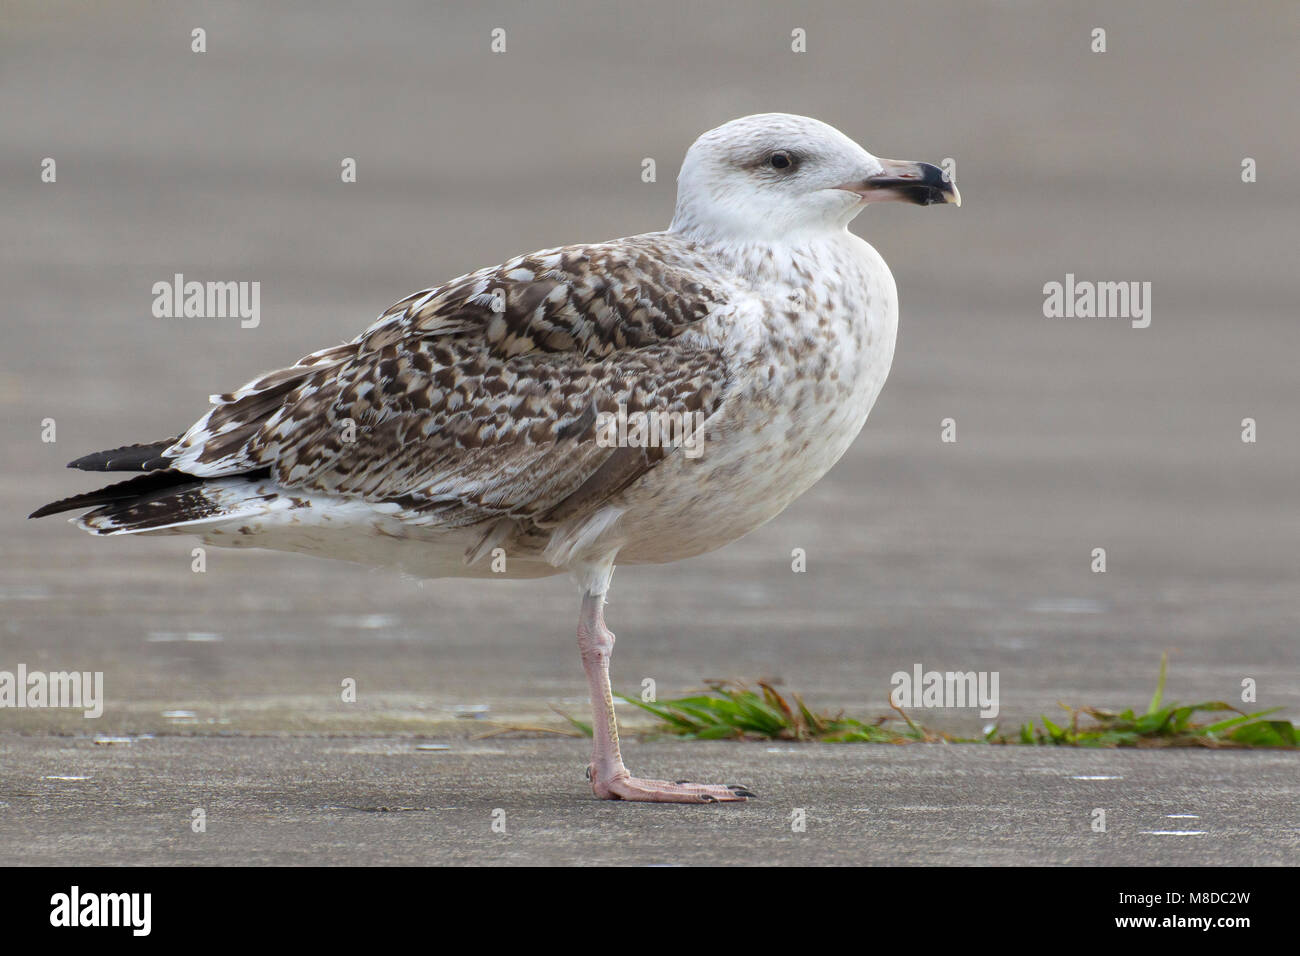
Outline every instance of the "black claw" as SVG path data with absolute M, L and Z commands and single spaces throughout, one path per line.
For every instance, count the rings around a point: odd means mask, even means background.
M 718 802 L 717 798 L 707 794 L 701 794 L 701 801 L 707 803 L 711 803 Z
M 746 787 L 739 785 L 727 785 L 727 788 L 732 791 L 741 796 L 756 798 L 759 796 Z
M 592 769 L 589 764 L 585 769 L 584 773 L 586 780 L 591 781 L 592 779 Z
M 677 780 L 674 784 L 680 785 L 693 783 L 693 781 L 687 780 Z

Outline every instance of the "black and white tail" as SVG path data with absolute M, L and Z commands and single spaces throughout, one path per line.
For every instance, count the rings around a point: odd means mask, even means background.
M 102 535 L 155 532 L 234 519 L 255 510 L 268 499 L 260 485 L 270 475 L 267 468 L 237 476 L 207 478 L 191 475 L 169 467 L 170 461 L 163 453 L 178 439 L 170 439 L 152 443 L 131 445 L 90 454 L 69 463 L 68 468 L 100 472 L 142 472 L 134 477 L 96 490 L 56 501 L 37 509 L 28 517 L 37 518 L 64 512 L 92 509 L 75 522 L 85 530 Z

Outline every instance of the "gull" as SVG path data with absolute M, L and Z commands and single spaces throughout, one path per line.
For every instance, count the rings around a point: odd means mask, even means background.
M 857 437 L 887 377 L 894 353 L 898 313 L 896 283 L 880 254 L 846 227 L 869 203 L 961 203 L 955 184 L 935 165 L 879 159 L 834 128 L 811 118 L 770 112 L 743 117 L 704 133 L 689 148 L 680 171 L 674 216 L 668 230 L 533 252 L 410 295 L 391 307 L 353 341 L 317 351 L 210 400 L 210 410 L 180 436 L 87 455 L 68 466 L 89 471 L 142 472 L 129 480 L 44 506 L 31 517 L 91 508 L 73 522 L 94 534 L 194 534 L 213 546 L 270 548 L 396 569 L 418 577 L 532 578 L 568 572 L 582 594 L 577 639 L 592 703 L 593 754 L 586 773 L 597 798 L 676 803 L 739 802 L 756 795 L 746 787 L 638 778 L 629 773 L 621 757 L 609 670 L 614 638 L 603 615 L 614 566 L 672 562 L 715 550 L 771 520 L 826 473 Z

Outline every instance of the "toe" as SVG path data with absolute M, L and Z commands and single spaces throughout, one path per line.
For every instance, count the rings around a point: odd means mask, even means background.
M 743 802 L 752 794 L 749 790 L 724 786 L 676 782 L 637 778 L 628 776 L 605 781 L 593 781 L 593 790 L 599 798 L 637 802 L 700 803 Z

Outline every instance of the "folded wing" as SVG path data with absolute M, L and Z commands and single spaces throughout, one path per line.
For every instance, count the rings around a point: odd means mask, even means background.
M 597 436 L 599 414 L 654 412 L 710 418 L 725 400 L 729 376 L 719 352 L 687 333 L 707 314 L 728 304 L 688 259 L 666 255 L 651 236 L 535 253 L 416 294 L 393 306 L 357 340 L 309 354 L 294 366 L 266 374 L 229 394 L 214 396 L 212 410 L 175 442 L 120 449 L 79 460 L 79 467 L 121 470 L 161 469 L 187 480 L 268 475 L 280 487 L 394 504 L 408 521 L 454 528 L 508 515 L 541 524 L 587 514 L 674 451 L 668 447 L 610 447 Z

